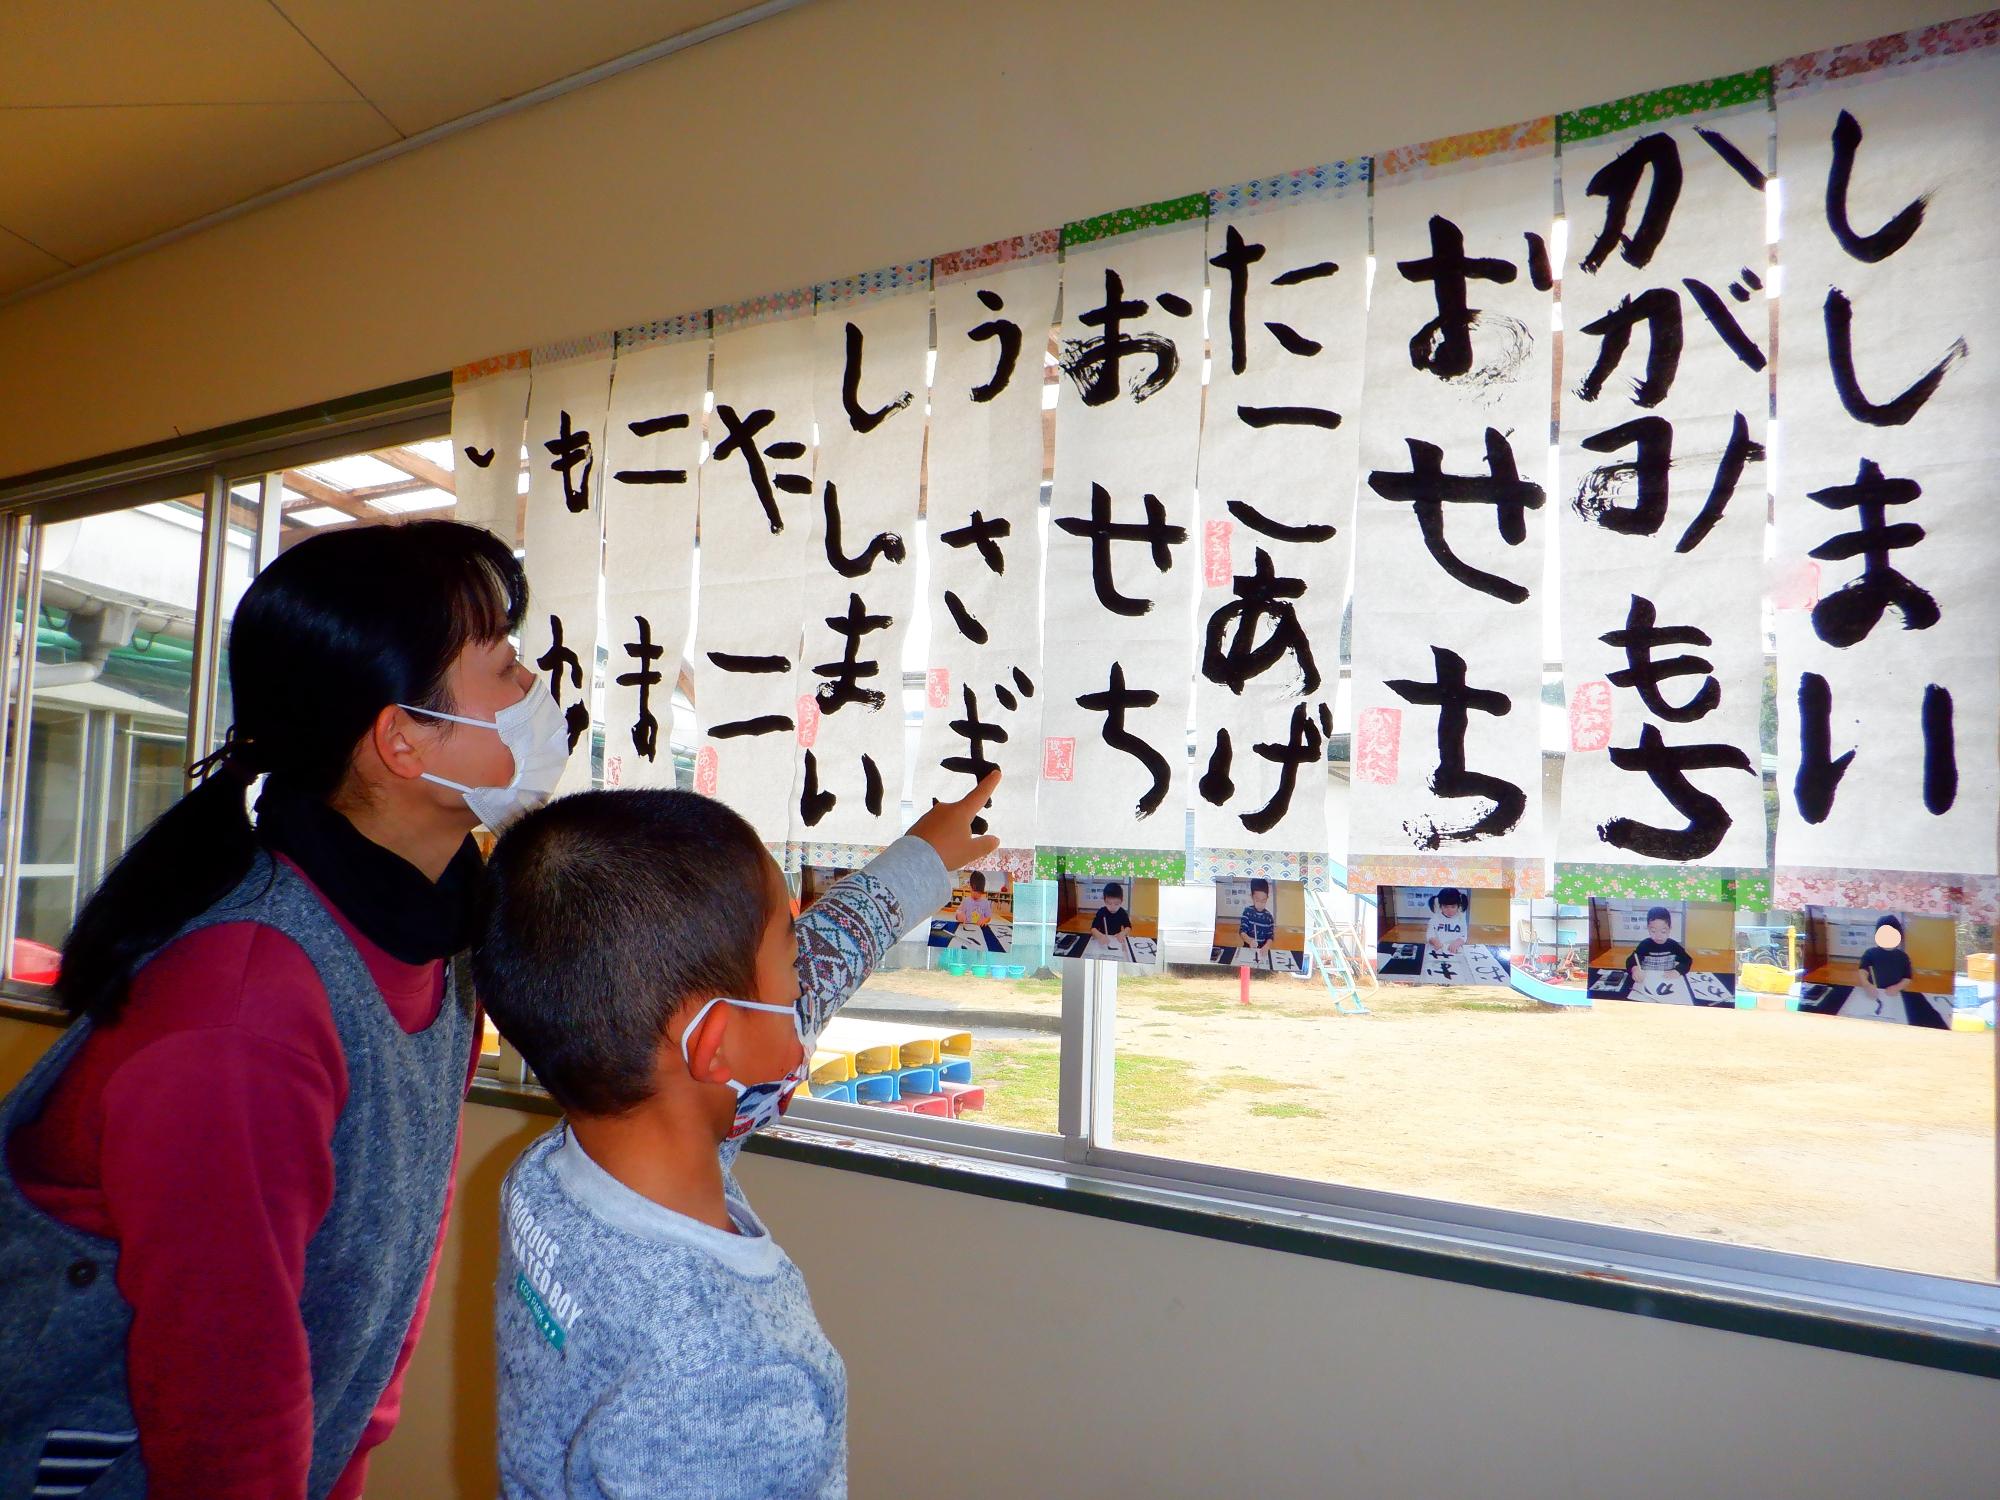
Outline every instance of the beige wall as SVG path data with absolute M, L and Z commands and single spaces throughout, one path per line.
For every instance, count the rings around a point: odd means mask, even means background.
M 1959 13 L 1967 0 L 1803 0 L 1751 6 L 1732 0 L 1601 0 L 1596 5 L 1470 0 L 1379 6 L 1311 0 L 1086 0 L 940 5 L 933 0 L 812 0 L 800 10 L 241 219 L 0 312 L 0 476 L 76 459 L 423 375 L 488 354 L 876 267 L 1155 198 L 1705 77 Z
M 751 1157 L 741 1175 L 760 1211 L 803 1270 L 850 1376 L 852 1492 L 858 1496 L 1184 1496 L 1522 1500 L 1681 1500 L 1701 1495 L 1923 1500 L 1995 1493 L 2000 1471 L 1991 1437 L 1993 1381 L 1370 1270 L 842 1172 Z M 491 1318 L 499 1181 L 547 1118 L 474 1105 L 467 1110 L 457 1206 L 427 1329 L 408 1378 L 403 1421 L 370 1470 L 374 1500 L 482 1500 L 495 1492 Z M 0 1085 L 9 1084 L 55 1032 L 0 1019 Z

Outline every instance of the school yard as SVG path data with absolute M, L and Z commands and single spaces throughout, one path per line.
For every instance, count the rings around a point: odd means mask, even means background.
M 1996 1276 L 1994 1034 L 1947 1033 L 1769 1010 L 1716 1011 L 1621 1002 L 1558 1013 L 1507 989 L 1393 986 L 1363 992 L 1371 1016 L 1338 1016 L 1318 982 L 1259 976 L 1247 1007 L 1239 1003 L 1234 971 L 1191 971 L 1118 983 L 1115 1143 L 1139 1152 L 1976 1279 Z M 1056 1112 L 1058 985 L 1050 980 L 1010 983 L 917 970 L 879 974 L 858 998 L 860 1006 L 949 1005 L 977 1018 L 976 1075 L 988 1088 L 987 1123 L 1053 1130 Z

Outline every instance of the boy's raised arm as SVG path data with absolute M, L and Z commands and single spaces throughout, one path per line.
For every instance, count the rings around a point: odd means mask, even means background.
M 993 852 L 1000 844 L 996 836 L 973 834 L 971 824 L 999 782 L 996 770 L 960 801 L 938 804 L 919 818 L 910 830 L 861 871 L 835 884 L 797 923 L 801 1026 L 808 1037 L 816 1037 L 879 963 L 886 950 L 951 898 L 951 871 Z

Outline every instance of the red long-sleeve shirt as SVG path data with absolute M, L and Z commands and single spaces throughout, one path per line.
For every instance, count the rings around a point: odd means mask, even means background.
M 334 1187 L 332 1135 L 347 1096 L 347 1070 L 326 993 L 302 948 L 272 928 L 235 922 L 202 929 L 163 950 L 137 976 L 120 1022 L 92 1032 L 38 1114 L 8 1142 L 8 1162 L 27 1200 L 66 1224 L 119 1242 L 118 1287 L 135 1312 L 127 1346 L 129 1386 L 151 1495 L 161 1500 L 296 1500 L 305 1493 L 313 1424 L 309 1349 L 299 1307 L 307 1245 L 331 1203 Z M 403 964 L 371 943 L 329 905 L 406 1033 L 428 1027 L 444 999 L 443 963 Z M 401 1380 L 423 1325 L 451 1203 L 449 1184 L 430 1268 L 395 1369 L 332 1496 L 350 1500 L 361 1494 L 368 1453 L 389 1435 L 399 1413 Z M 467 1082 L 479 1059 L 476 1029 Z

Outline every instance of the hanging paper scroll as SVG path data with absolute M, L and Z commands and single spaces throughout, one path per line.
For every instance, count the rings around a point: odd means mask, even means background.
M 1552 120 L 1395 151 L 1377 159 L 1374 228 L 1377 265 L 1369 314 L 1360 467 L 1353 643 L 1354 725 L 1350 864 L 1372 855 L 1533 856 L 1542 848 L 1540 739 L 1542 531 L 1550 415 Z
M 529 352 L 521 351 L 464 366 L 453 371 L 452 464 L 455 504 L 453 520 L 490 529 L 512 545 L 518 538 L 520 451 L 531 381 Z
M 900 830 L 904 769 L 903 644 L 914 593 L 915 541 L 923 454 L 929 324 L 927 261 L 829 283 L 816 288 L 814 406 L 819 437 L 800 669 L 795 678 L 799 755 L 793 837 L 809 844 L 886 845 Z
M 808 578 L 812 535 L 813 337 L 810 290 L 714 313 L 713 409 L 708 422 L 709 454 L 701 482 L 698 618 L 695 640 L 696 712 L 705 732 L 695 765 L 694 789 L 725 801 L 749 820 L 768 845 L 785 845 L 791 833 L 797 739 L 794 688 L 800 661 L 802 595 Z
M 689 632 L 699 467 L 708 361 L 707 317 L 700 314 L 627 329 L 619 334 L 604 450 L 605 610 L 608 656 L 605 678 L 605 786 L 668 787 L 677 785 L 672 747 L 673 697 Z
M 1193 487 L 1200 415 L 1205 194 L 1067 227 L 1060 394 L 1046 579 L 1043 756 L 1037 814 L 1041 851 L 1073 873 L 1094 868 L 1089 850 L 1161 850 L 1167 858 L 1141 873 L 1179 875 L 1184 868 L 1186 740 L 1190 701 L 1189 628 L 1196 581 Z M 1105 867 L 1129 874 L 1133 862 L 1127 854 Z
M 1057 231 L 1046 231 L 934 259 L 937 347 L 927 467 L 928 620 L 925 710 L 913 793 L 917 808 L 962 796 L 992 767 L 1002 770 L 1002 784 L 978 831 L 990 828 L 1004 840 L 997 862 L 1024 877 L 1032 872 L 1024 852 L 1033 843 L 1042 714 L 1041 605 L 1044 352 L 1056 309 L 1060 274 Z
M 521 656 L 539 670 L 570 724 L 571 756 L 556 791 L 560 794 L 587 789 L 591 783 L 590 721 L 597 652 L 603 473 L 599 462 L 609 399 L 613 349 L 609 334 L 536 350 L 527 418 L 529 477 L 524 527 L 524 556 L 531 589 L 530 607 L 521 628 Z
M 1761 610 L 1767 501 L 1763 458 L 1770 387 L 1764 170 L 1769 148 L 1768 69 L 1567 114 L 1559 120 L 1568 247 L 1562 282 L 1566 342 L 1561 397 L 1561 630 L 1570 733 L 1562 786 L 1559 858 L 1598 868 L 1636 864 L 1762 868 L 1767 850 L 1759 747 L 1764 663 Z
M 1784 63 L 1777 70 L 1779 163 L 1785 191 L 1779 255 L 1784 268 L 1778 409 L 1783 431 L 1778 494 L 1779 864 L 1821 870 L 1994 873 L 2000 722 L 2000 593 L 1994 583 L 1994 431 L 2000 404 L 2000 282 L 1993 245 L 2000 214 L 2000 24 L 1991 16 Z
M 1339 675 L 1340 622 L 1350 554 L 1366 305 L 1367 163 L 1346 161 L 1213 192 L 1207 238 L 1212 304 L 1213 352 L 1199 457 L 1200 598 L 1196 616 L 1194 843 L 1198 870 L 1207 871 L 1215 853 L 1281 851 L 1285 875 L 1324 878 L 1323 853 L 1328 839 L 1326 749 Z

